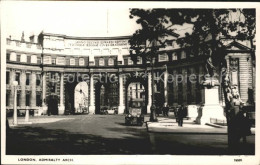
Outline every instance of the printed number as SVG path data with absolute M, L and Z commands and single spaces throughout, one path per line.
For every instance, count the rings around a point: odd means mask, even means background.
M 242 159 L 234 159 L 234 162 L 242 162 Z

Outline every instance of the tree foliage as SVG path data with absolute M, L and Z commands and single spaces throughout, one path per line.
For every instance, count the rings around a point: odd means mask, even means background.
M 253 40 L 255 36 L 255 9 L 146 9 L 130 9 L 130 18 L 137 18 L 136 22 L 141 25 L 141 29 L 139 29 L 135 32 L 130 40 L 130 54 L 133 60 L 136 60 L 136 56 L 146 57 L 148 60 L 156 54 L 157 50 L 161 47 L 165 47 L 164 37 L 172 34 L 176 30 L 173 26 L 178 25 L 189 24 L 193 25 L 192 34 L 186 33 L 184 37 L 178 38 L 177 43 L 182 47 L 192 46 L 194 52 L 205 51 L 208 47 L 210 45 L 213 52 L 213 57 L 216 53 L 218 56 L 222 53 L 219 53 L 223 47 L 221 40 L 221 38 L 237 38 L 241 40 L 250 40 L 253 48 Z M 223 58 L 222 56 L 215 59 Z M 207 43 L 211 41 L 211 45 Z

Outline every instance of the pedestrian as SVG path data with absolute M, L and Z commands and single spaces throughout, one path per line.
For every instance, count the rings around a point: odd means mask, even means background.
M 174 107 L 174 116 L 176 120 L 177 124 L 178 123 L 178 119 L 177 114 L 178 110 L 178 106 Z
M 182 106 L 180 107 L 177 113 L 178 117 L 178 126 L 181 126 L 182 128 L 183 124 L 184 110 L 184 105 L 180 105 Z
M 169 107 L 168 107 L 167 103 L 164 103 L 164 105 L 162 109 L 163 113 L 163 116 L 168 116 Z

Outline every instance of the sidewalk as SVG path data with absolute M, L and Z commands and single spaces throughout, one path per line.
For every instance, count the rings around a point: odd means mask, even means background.
M 204 134 L 227 134 L 227 126 L 220 126 L 213 124 L 200 125 L 196 123 L 192 120 L 184 120 L 183 123 L 183 127 L 178 126 L 178 124 L 176 121 L 176 119 L 170 118 L 160 117 L 156 117 L 158 118 L 158 122 L 151 122 L 147 121 L 146 123 L 147 131 L 150 132 L 170 133 L 174 133 L 178 134 L 178 133 L 197 134 L 199 133 Z M 255 133 L 255 128 L 251 128 L 251 131 L 254 136 Z
M 27 122 L 25 121 L 25 117 L 18 117 L 17 122 L 18 120 L 18 126 L 21 125 L 40 124 L 38 123 L 51 123 L 63 120 L 68 120 L 73 119 L 72 117 L 62 116 L 56 116 L 52 115 L 54 116 L 30 116 L 29 118 L 29 122 Z M 6 118 L 8 119 L 9 125 L 11 128 L 13 125 L 13 118 L 11 117 Z

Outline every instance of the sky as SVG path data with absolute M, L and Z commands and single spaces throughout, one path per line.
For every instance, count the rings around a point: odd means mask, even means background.
M 20 1 L 6 2 L 2 7 L 3 10 L 2 15 L 5 19 L 6 37 L 12 36 L 12 39 L 21 39 L 22 33 L 24 30 L 25 40 L 29 40 L 29 36 L 32 34 L 38 35 L 42 31 L 50 33 L 62 34 L 70 36 L 91 37 L 125 36 L 133 34 L 141 25 L 136 24 L 136 19 L 129 19 L 129 6 L 125 5 L 118 6 L 118 3 L 114 3 L 92 2 L 56 2 L 44 1 L 46 2 Z M 183 27 L 186 32 L 187 27 Z
M 32 34 L 39 34 L 41 31 L 60 34 L 64 34 L 72 36 L 92 37 L 103 36 L 101 37 L 110 36 L 121 36 L 130 35 L 134 33 L 140 26 L 136 24 L 135 20 L 129 18 L 129 8 L 122 8 L 118 9 L 97 4 L 91 5 L 82 2 L 74 3 L 64 2 L 60 3 L 56 2 L 16 2 L 18 1 L 5 4 L 4 9 L 4 14 L 6 26 L 6 30 L 7 36 L 12 35 L 12 38 L 21 38 L 22 32 L 24 30 L 25 38 Z

